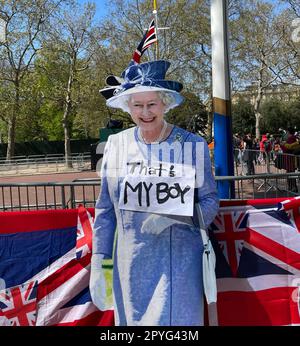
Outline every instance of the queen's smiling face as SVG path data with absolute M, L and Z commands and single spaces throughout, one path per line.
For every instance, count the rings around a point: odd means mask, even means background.
M 131 117 L 137 126 L 139 126 L 142 132 L 150 132 L 159 134 L 163 125 L 163 120 L 166 106 L 157 91 L 148 91 L 146 92 L 141 92 L 132 94 L 128 101 L 128 105 Z

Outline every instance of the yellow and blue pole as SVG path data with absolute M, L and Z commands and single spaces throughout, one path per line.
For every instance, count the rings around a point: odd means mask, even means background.
M 211 0 L 211 27 L 212 49 L 212 74 L 214 127 L 214 149 L 215 171 L 216 176 L 234 176 L 233 147 L 231 105 L 231 97 L 230 74 L 228 38 L 228 0 Z M 218 186 L 218 191 L 219 197 L 223 199 L 234 198 L 234 182 L 219 181 Z

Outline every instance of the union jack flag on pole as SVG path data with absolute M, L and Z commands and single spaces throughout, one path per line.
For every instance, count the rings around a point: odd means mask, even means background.
M 150 24 L 148 29 L 140 43 L 135 51 L 133 55 L 133 58 L 134 62 L 139 64 L 140 63 L 140 59 L 141 57 L 151 44 L 157 42 L 157 36 L 156 32 L 155 23 L 154 19 L 153 19 Z

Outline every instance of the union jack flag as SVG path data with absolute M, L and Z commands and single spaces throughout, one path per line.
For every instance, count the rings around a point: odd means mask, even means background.
M 297 196 L 297 197 L 283 201 L 279 203 L 279 209 L 281 210 L 285 210 L 289 217 L 290 221 L 296 229 L 300 230 L 300 206 L 299 204 L 300 196 Z
M 154 18 L 151 22 L 147 31 L 143 37 L 143 38 L 135 51 L 132 58 L 135 62 L 139 64 L 140 63 L 140 59 L 141 57 L 151 44 L 155 43 L 157 40 L 157 38 L 155 24 Z
M 92 303 L 89 288 L 92 229 L 93 223 L 92 210 L 88 211 L 83 206 L 78 209 L 70 210 L 55 210 L 20 212 L 2 213 L 0 217 L 0 280 L 7 288 L 0 289 L 0 325 L 43 326 L 114 325 L 113 310 L 101 311 Z
M 0 291 L 0 325 L 15 326 L 34 326 L 36 322 L 37 289 L 37 281 L 32 281 L 32 282 L 7 289 Z
M 218 215 L 212 226 L 211 232 L 217 259 L 216 266 L 218 297 L 217 306 L 208 306 L 208 315 L 210 324 L 225 325 L 300 325 L 298 292 L 300 280 L 300 231 L 295 225 L 299 224 L 299 213 L 294 213 L 295 220 L 294 224 L 287 213 L 291 209 L 295 210 L 300 207 L 300 199 L 287 201 L 279 208 L 271 202 L 266 206 L 266 200 L 258 201 L 249 201 L 248 205 L 242 204 L 229 207 L 224 201 Z M 224 241 L 227 245 L 227 257 L 222 250 Z M 238 248 L 239 261 L 235 260 Z M 240 242 L 244 245 L 239 247 L 235 244 Z
M 212 229 L 220 247 L 231 269 L 234 277 L 236 276 L 240 258 L 241 253 L 244 245 L 244 241 L 248 238 L 249 233 L 247 230 L 247 223 L 248 215 L 245 210 L 234 210 L 234 207 L 229 209 L 224 208 L 220 211 L 211 225 L 211 229 Z
M 113 325 L 113 310 L 99 311 L 92 303 L 89 291 L 90 261 L 91 255 L 89 242 L 91 234 L 93 210 L 85 211 L 81 208 L 81 219 L 78 210 L 55 210 L 0 213 L 0 325 L 103 325 Z M 221 202 L 220 211 L 211 228 L 212 240 L 217 259 L 216 266 L 218 300 L 216 305 L 208 307 L 208 320 L 211 325 L 300 325 L 299 289 L 300 285 L 300 197 L 286 201 L 268 200 Z M 78 231 L 78 223 L 84 230 Z M 76 250 L 80 251 L 80 256 L 76 256 Z M 282 202 L 278 209 L 277 202 Z
M 78 212 L 77 237 L 76 248 L 76 253 L 77 259 L 78 259 L 86 255 L 92 251 L 92 236 L 93 220 L 91 215 L 84 207 L 80 206 L 79 205 Z

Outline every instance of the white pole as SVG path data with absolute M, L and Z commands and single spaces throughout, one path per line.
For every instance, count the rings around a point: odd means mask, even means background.
M 212 87 L 214 122 L 214 149 L 215 171 L 216 176 L 234 176 L 232 128 L 231 109 L 231 96 L 230 75 L 229 56 L 228 33 L 228 12 L 227 14 L 228 4 L 227 0 L 211 0 L 211 28 L 212 50 Z M 218 184 L 218 191 L 219 197 L 224 199 L 233 198 L 235 193 L 234 188 L 234 184 L 225 181 Z
M 227 6 L 228 8 L 227 0 L 211 0 L 211 26 L 212 48 L 212 76 L 213 92 L 213 96 L 225 100 L 230 100 L 231 96 L 230 78 L 229 55 L 228 33 L 227 12 Z

